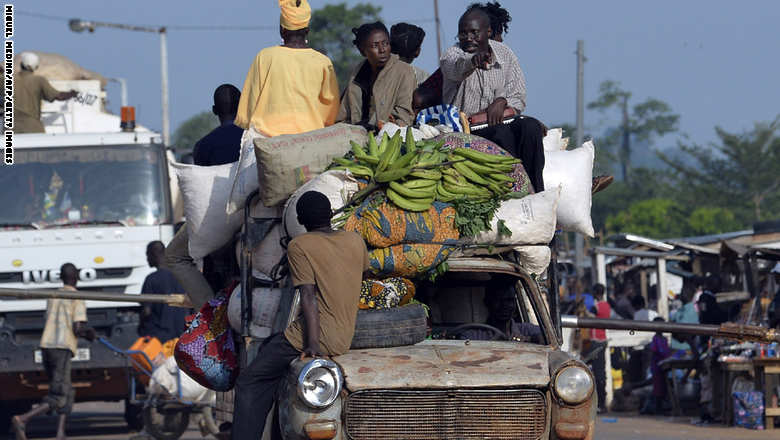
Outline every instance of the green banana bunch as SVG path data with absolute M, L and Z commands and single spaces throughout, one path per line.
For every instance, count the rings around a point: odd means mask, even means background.
M 437 183 L 439 183 L 439 180 L 425 179 L 420 178 L 416 179 L 412 179 L 406 180 L 399 184 L 405 187 L 405 188 L 414 189 L 427 188 L 432 186 L 436 186 Z
M 510 164 L 521 163 L 521 161 L 510 156 L 495 155 L 474 150 L 467 148 L 456 148 L 452 151 L 455 154 L 479 163 L 488 164 L 493 164 L 497 163 L 502 164 Z
M 352 147 L 352 151 L 356 159 L 361 162 L 364 162 L 371 165 L 375 165 L 379 163 L 379 157 L 371 155 L 364 150 L 361 146 L 354 141 L 350 141 L 351 147 Z
M 432 185 L 427 187 L 416 189 L 409 188 L 395 181 L 390 181 L 388 187 L 403 197 L 421 199 L 427 199 L 435 196 L 436 185 Z
M 410 176 L 415 177 L 422 179 L 434 180 L 439 181 L 442 177 L 441 171 L 430 169 L 425 169 L 423 170 L 415 170 L 410 173 Z
M 404 167 L 406 168 L 391 169 L 383 171 L 377 171 L 374 175 L 374 179 L 376 182 L 385 183 L 390 182 L 401 179 L 407 176 L 412 171 L 412 167 Z
M 404 210 L 417 212 L 426 211 L 430 208 L 434 200 L 433 196 L 426 198 L 407 198 L 402 196 L 393 189 L 391 188 L 387 188 L 386 193 L 387 196 L 395 205 Z

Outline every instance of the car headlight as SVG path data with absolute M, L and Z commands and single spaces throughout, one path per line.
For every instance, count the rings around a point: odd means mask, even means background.
M 343 382 L 343 378 L 340 370 L 334 362 L 324 359 L 314 359 L 304 366 L 298 377 L 298 393 L 300 398 L 308 405 L 314 408 L 323 408 L 332 404 L 338 396 L 341 391 Z
M 556 394 L 565 402 L 569 404 L 578 404 L 584 402 L 591 394 L 593 390 L 593 381 L 591 376 L 587 370 L 579 366 L 571 365 L 566 367 L 557 374 L 555 378 L 554 386 Z

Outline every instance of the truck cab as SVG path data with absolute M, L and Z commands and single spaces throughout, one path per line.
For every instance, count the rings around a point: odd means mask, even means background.
M 0 213 L 0 288 L 60 289 L 59 267 L 69 261 L 80 269 L 78 289 L 139 294 L 145 277 L 154 270 L 148 266 L 145 253 L 147 243 L 154 240 L 170 241 L 174 233 L 166 151 L 158 134 L 147 132 L 17 134 L 14 138 L 14 164 L 5 167 L 0 177 L 4 190 L 0 194 L 3 209 Z M 0 415 L 4 424 L 9 416 L 42 397 L 46 393 L 47 379 L 43 371 L 38 345 L 43 328 L 46 300 L 0 299 Z M 128 396 L 126 362 L 102 346 L 80 340 L 78 352 L 73 359 L 73 380 L 77 400 L 119 400 Z M 128 348 L 137 337 L 138 303 L 87 301 L 88 323 L 116 347 Z

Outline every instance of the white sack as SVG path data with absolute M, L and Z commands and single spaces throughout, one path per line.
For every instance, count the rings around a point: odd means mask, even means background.
M 384 124 L 382 128 L 378 133 L 376 138 L 380 140 L 385 133 L 390 137 L 394 136 L 396 132 L 400 130 L 400 135 L 403 140 L 405 140 L 406 133 L 407 131 L 407 127 L 402 127 L 394 123 L 389 122 Z M 424 132 L 419 129 L 413 127 L 412 130 L 414 141 L 418 141 L 429 138 L 425 136 Z
M 547 190 L 518 199 L 511 199 L 502 202 L 491 223 L 491 230 L 480 233 L 477 237 L 464 239 L 463 242 L 470 244 L 504 244 L 521 245 L 546 244 L 550 242 L 554 236 L 556 225 L 556 212 L 560 191 L 560 187 L 553 187 L 549 185 Z M 498 236 L 498 220 L 503 220 L 506 227 L 512 232 L 511 236 Z
M 592 141 L 587 141 L 582 147 L 571 150 L 561 151 L 545 151 L 545 164 L 543 172 L 543 178 L 546 187 L 552 187 L 561 186 L 561 195 L 557 211 L 557 219 L 558 227 L 564 230 L 580 233 L 594 238 L 594 230 L 591 219 L 591 200 L 592 174 L 594 158 L 594 146 Z
M 296 205 L 298 198 L 304 193 L 308 191 L 317 191 L 322 193 L 327 196 L 330 201 L 332 210 L 337 210 L 344 206 L 351 196 L 353 194 L 359 190 L 358 185 L 350 173 L 342 170 L 331 170 L 317 176 L 296 190 L 286 203 L 284 207 L 284 222 L 287 234 L 291 239 L 306 232 L 304 226 L 299 223 L 297 218 Z
M 216 392 L 201 385 L 178 368 L 175 358 L 172 356 L 167 358 L 164 364 L 154 370 L 149 386 L 149 390 L 151 394 L 159 395 L 167 393 L 174 397 L 178 397 L 178 389 L 177 374 L 180 375 L 182 399 L 193 402 L 202 402 L 216 404 Z
M 231 214 L 243 208 L 245 204 L 247 196 L 256 189 L 258 189 L 258 178 L 256 162 L 256 157 L 254 153 L 254 140 L 258 138 L 266 138 L 251 126 L 249 130 L 244 130 L 241 140 L 241 147 L 239 156 L 238 165 L 232 172 L 230 177 L 231 187 L 225 209 L 226 213 Z
M 551 250 L 549 246 L 545 245 L 530 245 L 526 246 L 519 246 L 514 248 L 518 262 L 522 267 L 526 269 L 529 273 L 539 275 L 543 273 L 549 265 L 551 258 Z
M 544 272 L 549 264 L 551 257 L 551 251 L 549 245 L 524 245 L 513 247 L 509 246 L 491 247 L 484 246 L 459 248 L 455 250 L 450 254 L 449 258 L 468 257 L 491 255 L 496 255 L 511 251 L 515 251 L 519 264 L 531 274 L 540 274 Z
M 565 150 L 566 146 L 563 142 L 563 128 L 553 128 L 548 130 L 546 135 L 543 139 L 543 145 L 544 151 L 556 151 Z
M 243 219 L 240 210 L 228 216 L 225 210 L 231 187 L 230 173 L 237 167 L 237 163 L 206 167 L 177 163 L 173 164 L 178 178 L 179 185 L 184 201 L 184 211 L 187 221 L 187 228 L 189 243 L 189 254 L 194 259 L 200 259 L 223 246 L 230 240 L 235 232 L 239 229 Z
M 250 333 L 253 337 L 260 338 L 265 338 L 270 336 L 279 308 L 280 301 L 282 293 L 282 289 L 278 288 L 258 287 L 253 290 L 252 303 L 253 310 L 252 321 L 250 324 Z M 228 305 L 228 320 L 234 331 L 241 333 L 241 289 L 239 284 L 231 294 Z

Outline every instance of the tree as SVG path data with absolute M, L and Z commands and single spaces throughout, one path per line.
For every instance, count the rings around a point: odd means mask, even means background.
M 621 122 L 619 130 L 613 130 L 600 141 L 608 149 L 616 150 L 621 169 L 621 174 L 624 181 L 628 179 L 630 167 L 632 147 L 632 142 L 650 142 L 654 136 L 662 136 L 677 130 L 679 115 L 672 113 L 669 105 L 662 101 L 653 98 L 649 98 L 629 109 L 629 103 L 632 93 L 622 89 L 618 82 L 607 80 L 600 85 L 600 96 L 594 101 L 588 104 L 588 108 L 603 112 L 616 107 L 621 112 Z
M 211 131 L 218 126 L 218 119 L 211 111 L 204 111 L 193 116 L 181 123 L 174 133 L 172 140 L 173 146 L 177 151 L 186 152 L 190 152 L 193 148 L 196 142 L 206 135 Z
M 737 220 L 733 212 L 726 208 L 718 207 L 700 207 L 693 210 L 688 218 L 689 235 L 708 235 L 721 233 L 738 230 L 741 225 Z
M 654 198 L 636 202 L 630 205 L 628 209 L 609 216 L 606 222 L 606 227 L 611 233 L 628 232 L 644 236 L 656 238 L 679 237 L 685 235 L 687 231 L 686 216 L 682 206 L 673 200 L 662 198 Z
M 326 5 L 319 9 L 313 11 L 308 39 L 311 47 L 329 56 L 333 63 L 335 71 L 338 77 L 340 89 L 344 89 L 350 73 L 353 68 L 363 58 L 353 44 L 354 35 L 351 30 L 365 23 L 379 21 L 381 7 L 366 3 L 359 3 L 350 8 L 346 3 Z
M 665 155 L 659 154 L 663 161 L 676 171 L 676 181 L 682 192 L 683 201 L 697 205 L 703 200 L 716 206 L 728 206 L 742 224 L 780 216 L 780 138 L 776 133 L 780 126 L 780 115 L 771 123 L 757 123 L 751 131 L 737 134 L 728 132 L 717 126 L 715 130 L 720 141 L 707 147 L 694 144 L 680 144 L 680 150 L 694 160 L 692 165 L 673 160 Z
M 595 230 L 602 231 L 606 230 L 608 218 L 628 209 L 632 204 L 642 200 L 657 198 L 666 198 L 673 199 L 674 189 L 670 184 L 670 175 L 664 171 L 640 167 L 633 169 L 627 181 L 618 180 L 612 183 L 609 187 L 593 196 L 591 214 Z M 631 232 L 627 230 L 615 231 L 613 228 L 610 232 Z

